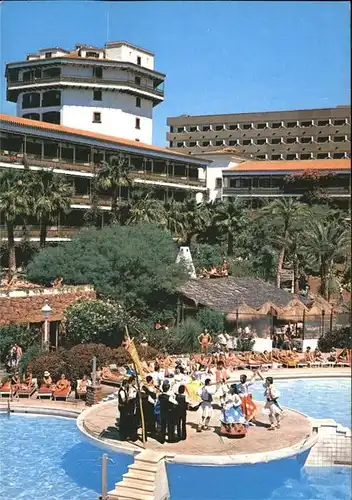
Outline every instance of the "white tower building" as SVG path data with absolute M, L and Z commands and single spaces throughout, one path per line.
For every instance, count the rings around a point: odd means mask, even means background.
M 152 130 L 153 108 L 165 99 L 163 87 L 165 75 L 154 70 L 154 54 L 144 49 L 125 42 L 111 42 L 100 48 L 78 44 L 73 52 L 58 47 L 42 49 L 36 54 L 28 54 L 26 61 L 10 63 L 6 65 L 7 91 L 7 100 L 17 103 L 17 116 L 58 124 L 65 126 L 152 144 Z

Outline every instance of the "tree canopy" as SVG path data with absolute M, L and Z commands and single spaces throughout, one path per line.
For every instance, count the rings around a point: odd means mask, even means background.
M 28 267 L 28 277 L 31 281 L 44 284 L 61 276 L 66 284 L 93 284 L 101 297 L 115 300 L 127 310 L 140 317 L 146 317 L 156 310 L 160 311 L 173 307 L 176 289 L 187 278 L 183 268 L 175 263 L 177 248 L 169 232 L 148 224 L 140 224 L 132 226 L 120 226 L 116 225 L 99 230 L 92 228 L 84 230 L 63 246 L 40 250 Z

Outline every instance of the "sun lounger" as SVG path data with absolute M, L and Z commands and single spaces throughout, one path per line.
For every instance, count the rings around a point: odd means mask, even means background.
M 37 379 L 35 378 L 33 378 L 32 383 L 30 387 L 27 387 L 27 389 L 21 388 L 18 390 L 17 395 L 19 397 L 31 397 L 37 389 L 38 388 Z
M 37 397 L 40 399 L 51 399 L 52 397 L 53 392 L 52 388 L 49 388 L 45 386 L 41 386 L 38 391 L 38 393 Z
M 87 394 L 87 390 L 81 391 L 83 390 L 78 390 L 79 387 L 82 380 L 80 379 L 78 379 L 77 382 L 76 391 L 76 395 L 77 399 L 85 399 Z
M 65 401 L 66 401 L 71 392 L 71 387 L 70 385 L 67 389 L 60 391 L 56 389 L 53 393 L 53 396 L 54 400 L 61 399 L 62 399 Z
M 13 390 L 13 389 L 11 385 L 11 381 L 9 381 L 4 383 L 0 390 L 0 398 L 6 397 L 8 398 L 12 395 L 13 397 L 16 393 L 16 390 Z

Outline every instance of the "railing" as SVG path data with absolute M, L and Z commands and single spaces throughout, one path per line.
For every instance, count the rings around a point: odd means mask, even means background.
M 271 187 L 267 188 L 263 187 L 254 188 L 248 187 L 223 187 L 223 195 L 234 195 L 238 194 L 243 195 L 257 195 L 261 194 L 268 195 L 283 194 L 284 192 L 282 188 L 276 187 Z
M 164 96 L 164 89 L 156 88 L 151 85 L 143 84 L 142 83 L 138 84 L 133 80 L 120 80 L 103 78 L 99 78 L 92 76 L 87 77 L 85 76 L 77 76 L 59 75 L 56 76 L 32 78 L 26 81 L 18 80 L 8 82 L 8 88 L 20 86 L 32 86 L 37 84 L 54 83 L 68 82 L 101 84 L 104 85 L 112 85 L 132 87 L 138 90 L 142 90 L 157 94 L 162 97 Z
M 223 187 L 223 195 L 241 195 L 245 196 L 262 195 L 285 195 L 298 196 L 306 194 L 308 192 L 307 188 L 297 188 L 285 186 L 281 188 L 279 187 L 267 187 L 269 188 L 261 187 L 256 188 L 250 187 Z M 348 186 L 335 186 L 331 187 L 321 188 L 324 193 L 328 196 L 349 196 L 350 190 Z
M 73 170 L 91 173 L 93 174 L 94 170 L 94 164 L 89 162 L 80 162 L 70 163 L 58 158 L 43 158 L 38 155 L 25 154 L 27 163 L 31 166 L 38 166 L 44 168 L 51 168 L 63 170 Z M 205 180 L 181 176 L 171 175 L 166 173 L 146 171 L 139 171 L 135 170 L 130 173 L 130 178 L 135 179 L 157 181 L 179 184 L 192 185 L 205 187 Z M 10 163 L 18 165 L 23 165 L 24 154 L 13 154 L 2 150 L 0 153 L 0 161 L 6 163 Z
M 70 237 L 80 229 L 80 227 L 64 226 L 50 226 L 47 230 L 47 237 L 58 237 L 65 238 Z M 14 238 L 23 238 L 24 236 L 33 237 L 40 237 L 40 225 L 28 225 L 24 230 L 21 226 L 16 226 L 14 230 Z M 0 228 L 0 238 L 2 239 L 7 238 L 8 235 L 6 227 L 1 225 Z

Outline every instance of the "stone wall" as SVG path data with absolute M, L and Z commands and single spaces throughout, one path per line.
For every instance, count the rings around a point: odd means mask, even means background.
M 79 299 L 87 299 L 96 298 L 96 293 L 93 287 L 86 285 L 81 286 L 66 286 L 58 288 L 38 288 L 19 290 L 0 290 L 0 325 L 5 325 L 11 323 L 38 323 L 43 322 L 43 317 L 41 309 L 47 300 L 53 312 L 50 318 L 51 321 L 57 321 L 63 319 L 63 314 L 65 309 Z

